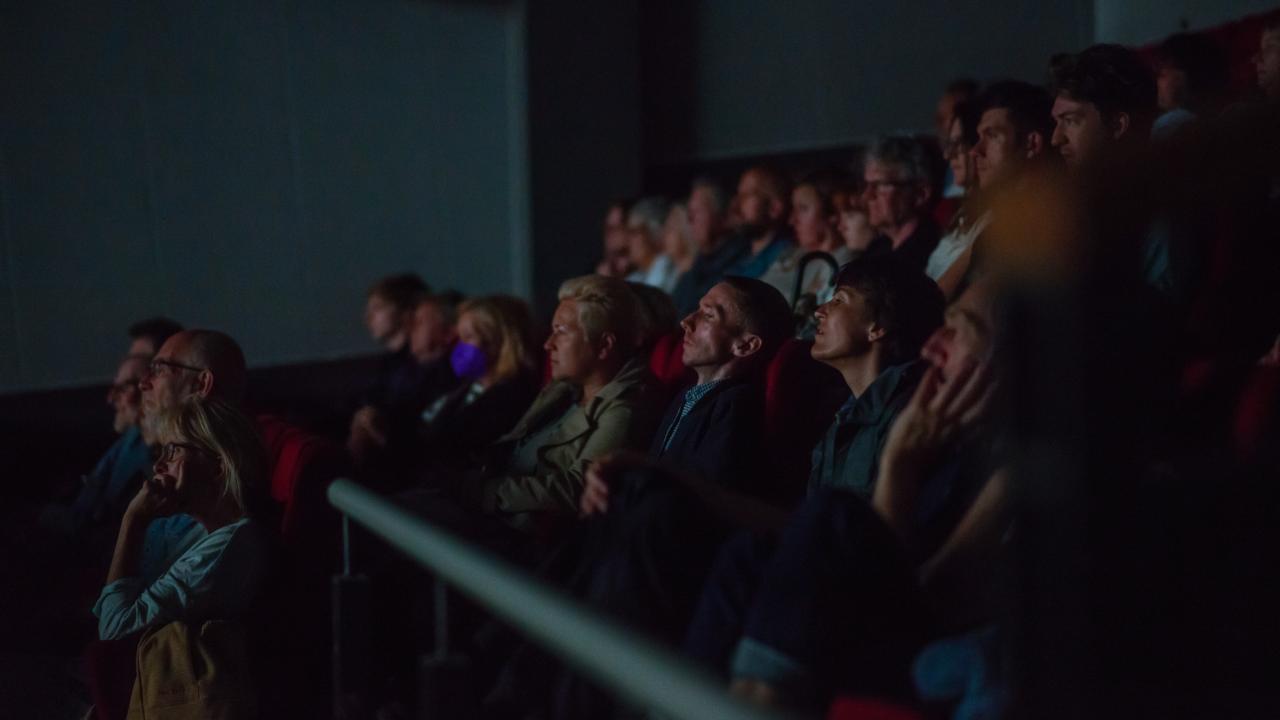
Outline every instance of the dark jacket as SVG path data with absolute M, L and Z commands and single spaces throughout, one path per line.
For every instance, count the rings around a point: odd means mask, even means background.
M 522 373 L 491 386 L 468 405 L 462 404 L 472 385 L 466 384 L 456 388 L 445 396 L 443 406 L 429 423 L 420 421 L 409 452 L 415 457 L 421 473 L 475 466 L 483 463 L 485 450 L 516 423 L 529 407 L 538 393 L 537 381 L 531 373 Z
M 669 406 L 650 447 L 649 454 L 687 471 L 694 472 L 726 488 L 771 499 L 776 493 L 770 492 L 770 485 L 775 479 L 765 447 L 763 427 L 763 399 L 760 384 L 745 378 L 735 378 L 720 382 L 698 401 L 680 423 L 669 445 L 664 451 L 662 446 L 671 425 L 678 417 L 685 398 L 685 392 L 678 393 Z

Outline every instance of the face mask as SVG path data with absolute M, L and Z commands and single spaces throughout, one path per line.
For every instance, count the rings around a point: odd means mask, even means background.
M 476 346 L 463 342 L 457 342 L 450 356 L 450 363 L 455 373 L 458 377 L 470 380 L 476 380 L 483 376 L 487 369 L 487 360 L 482 350 Z

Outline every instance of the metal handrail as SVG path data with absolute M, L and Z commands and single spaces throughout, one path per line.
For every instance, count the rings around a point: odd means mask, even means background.
M 435 527 L 375 493 L 349 480 L 336 480 L 328 489 L 329 502 L 344 514 L 407 555 L 583 673 L 635 703 L 673 718 L 696 720 L 719 718 L 734 720 L 779 720 L 782 715 L 748 704 L 729 695 L 723 683 L 693 663 L 650 640 L 603 617 L 598 612 L 549 587 L 520 570 Z

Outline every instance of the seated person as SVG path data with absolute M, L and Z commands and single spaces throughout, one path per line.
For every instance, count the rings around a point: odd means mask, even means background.
M 414 435 L 419 415 L 433 403 L 438 401 L 447 393 L 461 383 L 452 369 L 451 355 L 457 340 L 458 306 L 461 301 L 459 293 L 448 291 L 439 294 L 418 296 L 416 306 L 405 322 L 406 342 L 405 348 L 416 369 L 421 372 L 426 382 L 408 395 L 383 405 L 368 405 L 359 409 L 353 417 L 347 447 L 353 459 L 364 474 L 382 476 L 406 471 L 399 457 L 388 458 L 406 445 Z
M 626 280 L 659 288 L 668 293 L 674 288 L 676 273 L 673 259 L 663 252 L 663 228 L 669 208 L 668 201 L 660 196 L 641 198 L 629 211 L 627 227 L 628 255 L 633 271 L 626 276 Z
M 907 692 L 909 663 L 930 637 L 944 631 L 966 630 L 993 619 L 995 606 L 990 594 L 999 541 L 1007 528 L 1005 476 L 995 455 L 992 430 L 981 422 L 992 391 L 990 364 L 993 330 L 988 283 L 971 286 L 948 310 L 945 323 L 921 349 L 930 367 L 910 400 L 895 421 L 881 455 L 879 478 L 871 500 L 849 493 L 829 492 L 812 495 L 789 523 L 751 601 L 745 629 L 731 663 L 735 691 L 759 701 L 826 705 L 835 691 L 883 696 Z
M 902 135 L 879 139 L 868 151 L 864 171 L 865 193 L 869 223 L 878 233 L 867 252 L 871 254 L 893 254 L 914 268 L 923 270 L 930 255 L 938 244 L 939 233 L 930 211 L 934 200 L 932 175 L 934 164 L 930 156 L 930 148 L 920 140 Z
M 794 305 L 802 296 L 816 297 L 828 287 L 836 269 L 825 262 L 812 262 L 804 268 L 805 275 L 796 289 L 801 259 L 810 253 L 819 252 L 830 254 L 837 264 L 837 268 L 852 259 L 852 253 L 845 245 L 837 227 L 839 217 L 833 202 L 833 195 L 844 180 L 838 171 L 828 170 L 812 173 L 796 184 L 792 191 L 789 223 L 796 239 L 796 245 L 783 253 L 760 279 L 779 289 L 787 300 Z
M 207 619 L 232 619 L 245 613 L 269 571 L 270 521 L 257 519 L 269 514 L 266 454 L 253 422 L 224 401 L 194 397 L 183 402 L 171 426 L 164 433 L 165 444 L 154 467 L 155 475 L 137 492 L 124 514 L 106 583 L 94 607 L 101 639 L 116 639 L 176 620 L 198 623 Z M 142 538 L 151 520 L 177 513 L 187 513 L 203 526 L 207 534 L 185 551 L 160 577 L 148 583 L 141 578 Z
M 418 308 L 430 294 L 429 289 L 417 275 L 405 274 L 383 278 L 370 289 L 364 317 L 370 336 L 387 350 L 374 380 L 361 396 L 347 432 L 347 444 L 354 458 L 360 458 L 383 431 L 379 424 L 379 417 L 384 423 L 410 425 L 413 418 L 432 401 L 456 387 L 459 381 L 453 373 L 445 353 L 431 353 L 425 362 L 414 355 L 410 346 L 410 337 Z
M 936 281 L 945 274 L 958 257 L 965 253 L 985 227 L 989 219 L 980 206 L 980 199 L 977 195 L 978 179 L 972 150 L 978 139 L 978 125 L 981 114 L 976 103 L 967 101 L 956 104 L 953 119 L 944 152 L 949 164 L 954 185 L 962 201 L 944 235 L 929 258 L 924 271 Z
M 457 321 L 457 342 L 449 356 L 453 370 L 465 383 L 437 400 L 423 411 L 403 451 L 413 455 L 416 474 L 473 466 L 482 461 L 482 452 L 515 423 L 528 408 L 538 391 L 532 324 L 527 305 L 517 297 L 494 295 L 472 299 L 461 304 Z
M 865 258 L 845 266 L 836 278 L 834 297 L 815 312 L 818 323 L 811 355 L 840 372 L 851 394 L 813 451 L 807 494 L 823 495 L 833 490 L 870 500 L 876 484 L 879 457 L 894 419 L 910 398 L 922 368 L 917 360 L 922 345 L 941 322 L 943 302 L 939 290 L 923 273 L 886 256 Z M 729 654 L 741 633 L 750 596 L 774 547 L 773 533 L 786 524 L 788 515 L 768 507 L 758 507 L 722 492 L 723 498 L 713 499 L 709 506 L 731 515 L 738 526 L 755 530 L 732 537 L 721 548 L 685 640 L 685 651 L 720 671 L 727 666 Z
M 760 280 L 729 276 L 703 296 L 699 310 L 682 320 L 684 363 L 695 371 L 698 382 L 674 398 L 645 456 L 631 451 L 610 454 L 591 466 L 581 501 L 582 515 L 591 518 L 554 561 L 573 565 L 567 577 L 568 589 L 587 603 L 673 644 L 679 641 L 717 546 L 733 528 L 705 510 L 696 487 L 687 486 L 669 470 L 698 476 L 698 480 L 770 502 L 789 495 L 772 468 L 763 429 L 763 373 L 773 355 L 791 333 L 791 310 L 776 289 Z M 610 701 L 566 671 L 558 684 L 560 700 L 572 705 L 575 717 L 607 717 Z M 534 670 L 550 671 L 555 665 L 548 664 Z M 544 577 L 557 569 L 544 566 Z M 533 685 L 546 688 L 546 681 L 533 681 Z
M 491 452 L 494 459 L 478 478 L 468 478 L 456 486 L 458 497 L 473 509 L 506 517 L 537 511 L 576 515 L 587 466 L 609 451 L 641 447 L 650 437 L 656 422 L 658 395 L 647 366 L 647 359 L 636 352 L 642 339 L 641 314 L 637 299 L 625 281 L 599 276 L 583 276 L 566 281 L 559 290 L 560 301 L 552 320 L 551 334 L 544 347 L 548 351 L 552 380 L 510 432 L 498 440 Z

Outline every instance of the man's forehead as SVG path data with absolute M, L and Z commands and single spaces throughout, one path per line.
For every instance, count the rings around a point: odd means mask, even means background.
M 129 356 L 122 361 L 116 374 L 116 381 L 121 382 L 141 377 L 144 373 L 147 367 L 147 361 L 141 357 L 133 356 Z
M 1008 108 L 1000 107 L 994 107 L 984 111 L 979 121 L 979 131 L 991 127 L 997 127 L 1008 126 L 1010 123 Z
M 186 353 L 190 344 L 188 332 L 184 331 L 176 334 L 167 339 L 156 353 L 155 358 L 168 360 L 181 359 Z
M 1052 108 L 1052 114 L 1055 116 L 1068 113 L 1085 111 L 1092 104 L 1085 101 L 1077 100 L 1064 93 L 1059 93 L 1055 99 Z

